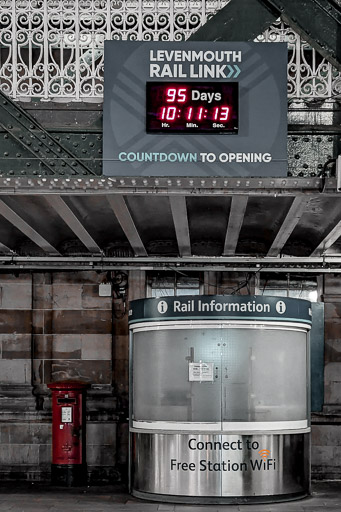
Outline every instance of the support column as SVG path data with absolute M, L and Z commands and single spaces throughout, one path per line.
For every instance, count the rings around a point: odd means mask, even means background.
M 129 411 L 129 343 L 128 314 L 122 316 L 114 314 L 114 347 L 113 351 L 114 363 L 115 387 L 117 395 L 118 405 L 118 413 L 119 419 L 117 429 L 117 445 L 118 449 L 117 458 L 117 463 L 121 471 L 121 475 L 127 475 L 129 432 L 129 425 L 128 421 Z M 128 285 L 128 302 L 145 297 L 146 283 L 146 275 L 145 271 L 134 270 L 129 272 Z M 114 303 L 114 312 L 118 310 Z
M 207 295 L 214 295 L 218 293 L 217 288 L 218 277 L 217 272 L 211 271 L 208 271 L 204 272 L 204 294 Z
M 52 275 L 50 272 L 32 273 L 32 354 L 33 376 L 32 382 L 33 386 L 33 392 L 35 396 L 38 410 L 46 410 L 50 411 L 51 407 L 50 398 L 50 394 L 46 384 L 51 382 L 52 353 L 53 341 L 52 312 L 53 308 L 52 297 Z
M 322 413 L 313 413 L 312 438 L 312 469 L 314 478 L 329 479 L 341 479 L 341 470 L 339 462 L 341 454 L 341 359 L 341 276 L 337 274 L 326 274 L 324 278 L 324 290 L 323 299 L 325 303 L 325 356 L 324 379 L 324 404 Z

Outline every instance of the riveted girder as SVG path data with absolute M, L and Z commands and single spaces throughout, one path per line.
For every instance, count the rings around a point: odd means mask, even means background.
M 7 174 L 17 174 L 13 169 L 18 165 L 20 169 L 30 170 L 30 174 L 41 175 L 86 175 L 95 173 L 82 162 L 68 149 L 67 149 L 48 132 L 27 112 L 0 91 L 0 129 L 3 133 L 4 138 L 11 140 L 11 155 L 8 150 L 2 156 L 3 161 L 10 161 L 11 168 Z

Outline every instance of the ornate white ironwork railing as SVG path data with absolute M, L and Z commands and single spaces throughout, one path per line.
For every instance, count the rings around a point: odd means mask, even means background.
M 331 99 L 341 95 L 341 73 L 334 67 L 294 31 L 280 20 L 279 20 L 255 40 L 262 42 L 288 42 L 288 96 L 292 98 L 304 99 L 305 98 L 312 98 Z
M 0 89 L 12 98 L 27 102 L 36 97 L 44 100 L 100 102 L 103 96 L 103 44 L 106 39 L 155 40 L 185 40 L 215 13 L 227 4 L 229 0 L 43 0 L 0 0 Z M 294 98 L 330 98 L 341 93 L 341 75 L 328 62 L 301 40 L 298 35 L 279 21 L 256 40 L 261 41 L 287 41 L 289 45 L 288 94 Z

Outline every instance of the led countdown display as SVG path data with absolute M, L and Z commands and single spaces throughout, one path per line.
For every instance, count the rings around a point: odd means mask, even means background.
M 229 41 L 143 41 L 109 40 L 105 44 L 103 128 L 103 174 L 107 176 L 140 177 L 205 177 L 235 177 L 242 178 L 262 176 L 287 176 L 287 43 L 264 43 Z
M 238 134 L 238 82 L 232 82 L 180 82 L 146 82 L 146 132 L 151 133 L 207 133 L 219 133 Z

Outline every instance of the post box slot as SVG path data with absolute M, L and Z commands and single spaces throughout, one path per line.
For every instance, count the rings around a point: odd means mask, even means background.
M 58 398 L 57 401 L 58 404 L 76 404 L 76 398 Z

